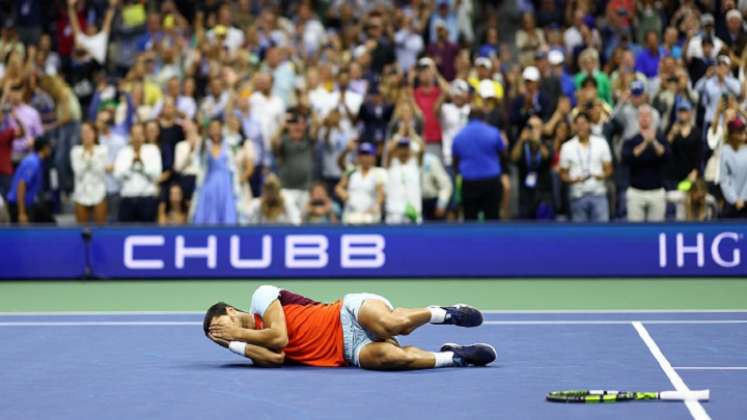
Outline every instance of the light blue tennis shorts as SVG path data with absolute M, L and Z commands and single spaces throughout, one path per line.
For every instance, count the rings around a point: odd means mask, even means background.
M 377 340 L 376 336 L 361 326 L 358 321 L 358 312 L 365 301 L 370 300 L 378 300 L 382 301 L 392 310 L 394 309 L 391 303 L 385 298 L 376 294 L 364 293 L 356 293 L 344 295 L 340 316 L 343 333 L 344 349 L 344 354 L 345 360 L 348 366 L 360 367 L 359 360 L 360 351 L 368 344 Z

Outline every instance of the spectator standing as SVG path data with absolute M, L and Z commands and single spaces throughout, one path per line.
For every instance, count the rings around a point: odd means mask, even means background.
M 157 145 L 145 143 L 145 129 L 143 123 L 135 123 L 130 130 L 130 145 L 124 147 L 119 151 L 114 167 L 114 175 L 121 182 L 119 214 L 118 221 L 123 222 L 133 222 L 152 223 L 156 221 L 158 205 L 158 188 L 157 183 L 162 169 L 160 152 Z
M 728 122 L 728 141 L 721 150 L 720 165 L 720 185 L 725 201 L 723 212 L 724 218 L 747 218 L 747 136 L 745 130 L 745 123 L 740 116 Z
M 285 116 L 286 105 L 280 98 L 272 93 L 272 77 L 266 73 L 257 73 L 254 78 L 254 91 L 250 97 L 250 101 L 251 109 L 256 110 L 256 116 L 261 128 L 262 137 L 265 143 L 263 150 L 271 150 L 271 141 L 274 137 L 283 123 Z
M 439 115 L 443 133 L 443 143 L 442 148 L 443 158 L 443 162 L 447 167 L 452 165 L 452 146 L 454 138 L 468 122 L 471 110 L 471 106 L 469 102 L 469 84 L 463 80 L 459 79 L 452 82 L 450 92 L 450 101 L 440 104 L 440 110 Z
M 569 184 L 569 198 L 572 222 L 607 222 L 609 218 L 609 206 L 605 181 L 612 173 L 612 159 L 609 147 L 605 139 L 591 134 L 591 130 L 589 118 L 584 112 L 579 112 L 574 119 L 576 136 L 561 145 L 559 168 L 562 181 Z
M 121 185 L 120 181 L 114 174 L 114 168 L 117 157 L 119 153 L 127 144 L 127 138 L 114 131 L 111 127 L 113 115 L 111 111 L 107 109 L 102 109 L 96 116 L 96 130 L 98 134 L 98 143 L 106 148 L 107 154 L 105 162 L 106 182 L 106 191 L 107 211 L 109 215 L 109 222 L 113 222 L 117 220 L 119 214 L 120 192 Z
M 0 123 L 0 197 L 4 197 L 9 190 L 11 183 L 13 173 L 12 158 L 12 143 L 14 138 L 23 136 L 23 125 L 15 118 L 14 114 L 9 113 L 4 116 Z M 3 107 L 5 103 L 4 97 L 0 102 L 0 107 Z
M 704 161 L 704 143 L 700 130 L 693 125 L 692 105 L 686 100 L 681 100 L 676 107 L 676 120 L 673 124 L 667 136 L 671 151 L 671 157 L 669 167 L 665 172 L 666 176 L 666 189 L 671 190 L 678 189 L 678 185 L 684 181 L 691 183 L 696 180 L 701 172 L 700 168 Z
M 542 132 L 543 124 L 541 119 L 535 116 L 530 118 L 527 126 L 522 132 L 511 153 L 511 159 L 517 166 L 519 170 L 519 217 L 523 219 L 552 219 L 554 214 L 553 189 L 550 166 L 551 166 L 551 153 L 548 147 L 542 142 Z
M 653 124 L 653 116 L 652 107 L 645 105 L 639 109 L 639 119 L 640 133 L 634 137 L 626 140 L 623 145 L 622 160 L 630 169 L 630 185 L 627 190 L 626 197 L 628 221 L 633 222 L 642 222 L 647 221 L 660 222 L 664 221 L 666 213 L 666 191 L 664 187 L 664 170 L 671 155 L 669 143 L 663 136 L 658 134 Z
M 459 51 L 459 47 L 456 43 L 449 40 L 449 32 L 446 26 L 441 20 L 436 23 L 436 29 L 437 36 L 427 48 L 427 55 L 433 58 L 440 74 L 448 81 L 453 80 L 456 74 L 455 65 L 455 60 Z
M 577 88 L 580 88 L 583 82 L 587 77 L 591 77 L 595 79 L 597 87 L 598 97 L 603 100 L 608 104 L 612 105 L 612 97 L 611 86 L 609 78 L 605 73 L 599 70 L 599 55 L 596 49 L 590 48 L 586 48 L 579 56 L 579 60 L 580 72 L 576 74 L 574 80 Z
M 418 69 L 417 76 L 419 85 L 413 89 L 412 93 L 414 100 L 421 112 L 423 117 L 424 127 L 423 137 L 426 144 L 427 151 L 441 157 L 442 153 L 442 131 L 437 113 L 437 105 L 443 98 L 441 97 L 449 91 L 449 85 L 438 72 L 432 59 L 425 57 L 418 61 Z
M 424 149 L 424 145 L 422 139 L 410 129 L 405 128 L 390 140 L 386 164 L 388 176 L 386 187 L 386 220 L 387 224 L 422 223 L 422 176 L 421 171 Z
M 78 136 L 82 115 L 82 111 L 77 97 L 61 77 L 57 76 L 45 76 L 40 80 L 40 85 L 54 99 L 56 115 L 54 129 L 51 134 L 54 139 L 54 163 L 59 179 L 60 189 L 66 193 L 73 192 L 73 173 L 70 160 L 71 156 L 70 152 L 74 145 L 78 143 Z
M 19 162 L 28 152 L 33 145 L 34 139 L 42 136 L 44 132 L 39 112 L 23 101 L 22 83 L 13 84 L 9 82 L 5 84 L 4 91 L 8 93 L 6 99 L 9 106 L 9 111 L 14 115 L 16 120 L 23 126 L 22 135 L 15 138 L 13 142 L 12 158 L 13 162 Z
M 201 147 L 201 140 L 196 125 L 189 120 L 184 120 L 182 124 L 185 134 L 185 140 L 178 143 L 175 148 L 174 170 L 184 198 L 187 202 L 191 202 L 196 185 L 196 181 L 197 177 L 200 172 L 200 160 L 199 151 Z
M 394 37 L 396 48 L 397 61 L 399 65 L 405 72 L 414 67 L 418 56 L 424 50 L 424 44 L 422 36 L 422 29 L 416 19 L 404 14 L 401 28 L 396 32 Z
M 76 221 L 80 224 L 92 222 L 103 225 L 107 221 L 106 180 L 107 151 L 105 146 L 98 144 L 97 132 L 94 123 L 86 122 L 81 125 L 80 134 L 81 144 L 73 147 L 70 153 L 70 158 L 74 179 L 74 188 L 72 200 L 75 204 L 75 211 Z
M 44 179 L 44 161 L 51 155 L 51 148 L 47 140 L 43 138 L 37 138 L 34 144 L 34 151 L 26 156 L 20 163 L 14 175 L 7 197 L 7 201 L 11 222 L 24 225 L 31 223 L 54 223 L 48 203 L 43 197 Z
M 422 197 L 423 219 L 427 221 L 442 220 L 446 218 L 451 201 L 453 191 L 452 180 L 438 157 L 426 152 L 423 157 L 422 171 Z
M 237 173 L 233 155 L 228 144 L 223 138 L 223 126 L 219 120 L 212 120 L 208 129 L 208 137 L 202 144 L 200 154 L 201 170 L 197 180 L 196 203 L 193 220 L 194 224 L 213 224 L 232 225 L 238 222 L 237 204 L 239 199 L 237 184 Z
M 100 65 L 104 65 L 106 61 L 111 25 L 119 0 L 109 0 L 109 7 L 107 11 L 100 32 L 92 23 L 87 23 L 84 33 L 78 20 L 78 14 L 75 8 L 77 0 L 68 0 L 68 13 L 73 31 L 75 35 L 75 44 L 81 48 L 95 60 Z
M 481 111 L 473 110 L 468 123 L 455 137 L 452 147 L 453 166 L 462 179 L 461 197 L 465 220 L 472 221 L 477 220 L 481 212 L 485 220 L 497 220 L 499 216 L 499 207 L 502 196 L 502 184 L 500 178 L 502 170 L 499 155 L 505 148 L 505 143 L 498 129 L 481 120 L 483 116 Z
M 369 224 L 381 222 L 381 211 L 385 198 L 385 187 L 387 175 L 383 169 L 375 166 L 376 149 L 371 143 L 361 143 L 358 147 L 358 164 L 353 170 L 342 177 L 335 190 L 337 195 L 345 205 L 343 215 L 343 222 L 347 224 Z
M 702 79 L 702 84 L 695 85 L 701 88 L 700 93 L 705 111 L 705 120 L 709 125 L 718 108 L 720 101 L 726 99 L 730 96 L 739 97 L 741 93 L 741 87 L 738 80 L 731 74 L 731 59 L 725 55 L 720 55 L 717 59 L 717 64 L 715 74 L 711 77 L 707 79 Z
M 308 200 L 308 192 L 311 185 L 313 172 L 315 140 L 308 129 L 306 117 L 297 110 L 293 109 L 288 114 L 286 122 L 281 128 L 273 140 L 273 150 L 279 166 L 278 174 L 288 206 L 293 208 L 294 213 L 301 214 Z

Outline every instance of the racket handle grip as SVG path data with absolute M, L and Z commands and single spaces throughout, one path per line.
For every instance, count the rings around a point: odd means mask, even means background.
M 694 391 L 664 391 L 659 393 L 659 400 L 676 400 L 680 401 L 685 400 L 708 400 L 710 395 L 710 390 L 698 390 Z

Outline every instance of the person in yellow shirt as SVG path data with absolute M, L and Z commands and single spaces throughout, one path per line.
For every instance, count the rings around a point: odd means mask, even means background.
M 495 93 L 494 97 L 499 101 L 501 101 L 504 95 L 504 89 L 501 82 L 493 79 L 494 72 L 493 71 L 493 63 L 488 57 L 478 57 L 475 61 L 475 71 L 473 76 L 468 79 L 468 82 L 474 91 L 479 91 L 482 83 L 484 90 L 485 83 L 481 82 L 487 81 L 493 84 L 493 88 Z M 475 105 L 482 107 L 482 99 L 479 95 L 475 97 Z

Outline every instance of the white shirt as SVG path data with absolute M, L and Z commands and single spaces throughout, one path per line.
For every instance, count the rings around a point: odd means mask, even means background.
M 244 33 L 239 29 L 232 26 L 227 27 L 227 31 L 223 46 L 226 47 L 231 54 L 235 53 L 244 43 Z M 207 34 L 208 38 L 211 42 L 216 42 L 216 36 L 212 28 Z
M 224 111 L 229 102 L 230 96 L 228 92 L 224 90 L 220 96 L 216 98 L 211 94 L 207 95 L 203 100 L 200 105 L 200 111 L 206 115 L 211 119 L 219 117 Z
M 386 209 L 389 220 L 389 215 L 404 217 L 408 204 L 414 208 L 419 216 L 422 212 L 421 169 L 419 165 L 417 157 L 413 155 L 407 162 L 402 162 L 396 158 L 392 158 L 388 171 L 388 176 L 386 190 Z
M 364 213 L 369 211 L 376 205 L 377 189 L 378 185 L 385 185 L 387 181 L 388 175 L 385 169 L 377 167 L 373 167 L 364 175 L 360 168 L 356 168 L 348 177 L 348 199 L 345 205 L 345 213 Z
M 114 168 L 114 174 L 122 183 L 120 194 L 123 197 L 130 197 L 157 196 L 159 192 L 157 182 L 162 170 L 161 156 L 158 147 L 152 144 L 143 144 L 140 149 L 140 162 L 135 163 L 134 160 L 135 153 L 133 147 L 129 145 L 120 150 L 117 156 Z
M 127 139 L 120 135 L 111 131 L 107 134 L 101 134 L 99 137 L 99 144 L 105 146 L 107 153 L 106 160 L 106 164 L 114 166 L 118 154 L 121 149 L 127 145 Z M 106 175 L 106 189 L 108 194 L 117 194 L 120 190 L 120 182 L 114 175 L 112 171 Z
M 89 154 L 82 145 L 77 145 L 72 148 L 70 156 L 71 160 L 71 164 L 75 178 L 73 197 L 74 202 L 84 206 L 92 206 L 97 204 L 105 199 L 107 188 L 105 167 L 107 163 L 107 148 L 103 145 L 95 145 Z
M 606 187 L 604 181 L 594 178 L 597 176 L 603 176 L 604 172 L 604 163 L 611 163 L 611 154 L 609 146 L 604 138 L 597 136 L 591 135 L 588 144 L 582 146 L 577 136 L 568 141 L 562 145 L 560 153 L 560 168 L 568 170 L 570 178 L 580 178 L 590 176 L 585 182 L 570 184 L 570 196 L 573 198 L 579 198 L 586 194 L 599 195 L 606 193 Z
M 698 34 L 690 39 L 686 49 L 686 57 L 691 58 L 698 58 L 703 59 L 704 55 L 702 47 L 703 34 Z M 724 45 L 723 41 L 714 34 L 712 38 L 713 40 L 713 53 L 714 57 L 718 54 Z
M 199 158 L 196 151 L 192 149 L 188 141 L 184 140 L 177 143 L 175 147 L 174 166 L 174 170 L 181 175 L 190 175 L 197 176 L 200 171 Z
M 105 31 L 101 31 L 93 36 L 89 36 L 81 32 L 81 33 L 76 34 L 75 41 L 77 45 L 84 49 L 97 61 L 101 64 L 105 64 L 107 52 L 109 34 Z
M 275 135 L 281 124 L 285 116 L 285 103 L 278 97 L 273 95 L 268 97 L 260 92 L 254 92 L 250 97 L 251 109 L 255 110 L 255 115 L 260 125 L 264 142 L 265 150 L 271 150 L 271 140 Z
M 442 130 L 442 143 L 444 163 L 451 166 L 452 160 L 452 146 L 454 138 L 468 122 L 471 106 L 467 103 L 460 107 L 457 106 L 453 103 L 444 103 L 441 107 L 440 119 Z
M 396 33 L 394 38 L 396 46 L 396 54 L 397 60 L 402 69 L 406 71 L 415 65 L 418 56 L 424 48 L 424 43 L 420 34 L 414 33 L 408 29 L 402 29 Z
M 176 102 L 176 107 L 179 112 L 183 113 L 185 118 L 190 119 L 194 119 L 197 110 L 197 106 L 194 98 L 189 96 L 178 96 Z

